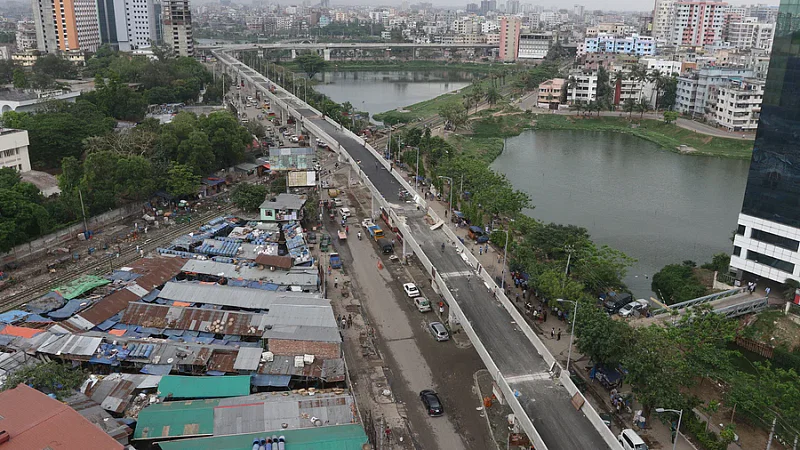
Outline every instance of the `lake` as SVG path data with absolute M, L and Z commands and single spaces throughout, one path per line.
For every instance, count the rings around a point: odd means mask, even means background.
M 314 89 L 338 103 L 349 101 L 357 110 L 366 111 L 372 115 L 421 102 L 468 86 L 471 82 L 472 74 L 462 71 L 432 70 L 430 71 L 354 71 L 326 72 L 316 75 L 315 79 L 319 82 Z
M 637 297 L 650 298 L 650 277 L 665 265 L 689 259 L 701 264 L 710 261 L 713 254 L 732 251 L 731 235 L 736 228 L 750 161 L 683 155 L 662 150 L 659 146 L 639 138 L 621 133 L 553 130 L 549 131 L 529 131 L 507 140 L 504 152 L 491 166 L 496 171 L 506 174 L 515 187 L 529 194 L 535 208 L 525 213 L 541 221 L 577 225 L 587 228 L 595 242 L 621 250 L 638 261 L 630 270 L 625 281 Z

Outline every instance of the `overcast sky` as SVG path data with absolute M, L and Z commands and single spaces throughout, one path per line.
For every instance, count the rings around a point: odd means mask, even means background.
M 574 4 L 582 4 L 586 10 L 601 9 L 605 11 L 645 11 L 653 9 L 654 0 L 606 0 L 599 2 L 589 0 L 577 1 L 542 0 L 530 1 L 521 0 L 520 4 L 528 3 L 540 5 L 547 7 L 557 7 L 571 9 Z M 421 2 L 431 2 L 434 6 L 443 7 L 465 9 L 467 3 L 480 3 L 480 0 L 405 0 L 410 4 Z M 400 6 L 402 0 L 383 0 L 373 3 L 362 0 L 332 0 L 331 5 L 367 5 Z M 778 5 L 781 0 L 728 0 L 727 3 L 734 5 L 761 4 Z M 291 4 L 292 0 L 278 0 L 282 4 Z M 497 0 L 498 5 L 504 4 L 506 0 Z M 310 4 L 315 4 L 316 0 L 312 0 Z

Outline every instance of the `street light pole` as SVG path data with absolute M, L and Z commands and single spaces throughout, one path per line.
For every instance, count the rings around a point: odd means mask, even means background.
M 676 429 L 675 437 L 673 441 L 673 450 L 677 449 L 676 448 L 682 417 L 683 409 L 679 410 L 660 408 L 654 408 L 657 413 L 671 412 L 679 414 L 679 418 Z
M 450 208 L 449 206 L 450 212 L 452 212 L 453 188 L 453 181 L 451 177 L 443 176 L 439 176 L 438 178 L 446 179 L 449 181 L 450 185 Z
M 501 273 L 501 291 L 504 292 L 504 285 L 505 277 L 504 277 L 506 265 L 507 251 L 508 244 L 509 238 L 509 230 L 503 230 L 506 234 L 505 246 L 504 247 L 503 265 Z
M 566 369 L 569 375 L 569 366 L 571 359 L 571 353 L 573 345 L 575 332 L 575 326 L 577 319 L 578 300 L 574 300 L 575 305 L 574 312 L 572 318 L 572 323 L 570 339 L 568 351 L 568 356 L 566 364 Z

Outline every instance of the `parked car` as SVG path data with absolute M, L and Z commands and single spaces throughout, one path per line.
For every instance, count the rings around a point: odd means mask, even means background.
M 633 299 L 631 295 L 627 293 L 614 293 L 613 295 L 609 295 L 606 299 L 603 306 L 605 307 L 607 313 L 612 315 L 617 313 L 620 309 L 632 301 Z
M 337 207 L 342 207 L 344 204 L 342 200 L 343 199 L 337 198 L 334 201 L 334 205 Z
M 641 437 L 632 429 L 624 429 L 618 437 L 618 441 L 622 446 L 624 450 L 648 450 L 647 446 Z
M 643 313 L 647 309 L 649 305 L 648 301 L 644 299 L 639 299 L 634 301 L 627 304 L 620 309 L 618 313 L 622 317 L 628 317 Z
M 427 411 L 429 415 L 434 417 L 443 415 L 444 411 L 440 400 L 436 392 L 432 390 L 427 389 L 420 392 L 420 398 Z
M 431 311 L 431 306 L 430 301 L 423 297 L 415 297 L 413 300 L 414 304 L 417 308 L 419 312 L 427 312 Z
M 418 289 L 414 283 L 405 283 L 404 285 L 403 283 L 403 288 L 408 297 L 412 298 L 417 297 L 421 294 L 420 293 Z
M 437 341 L 445 341 L 449 340 L 449 334 L 446 328 L 442 323 L 438 322 L 431 322 L 429 326 L 430 329 Z
M 341 208 L 340 211 L 340 215 L 343 220 L 347 220 L 351 215 L 349 208 Z

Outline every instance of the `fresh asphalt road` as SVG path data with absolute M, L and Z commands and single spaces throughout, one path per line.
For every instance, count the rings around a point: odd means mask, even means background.
M 473 276 L 471 281 L 464 275 L 446 277 L 447 273 L 461 273 L 469 268 L 451 246 L 443 253 L 440 249 L 441 243 L 448 241 L 444 231 L 431 231 L 424 219 L 424 212 L 407 212 L 407 223 L 426 254 L 445 278 L 449 288 L 455 295 L 462 309 L 512 389 L 520 393 L 519 399 L 549 450 L 600 449 L 608 448 L 599 433 L 582 413 L 573 408 L 567 391 L 550 379 L 545 362 L 528 339 L 512 321 L 511 317 L 491 295 L 486 287 Z M 314 116 L 312 111 L 302 109 L 298 111 L 339 142 L 353 158 L 361 161 L 361 168 L 380 192 L 390 201 L 395 201 L 400 185 L 365 147 L 323 119 Z

